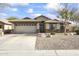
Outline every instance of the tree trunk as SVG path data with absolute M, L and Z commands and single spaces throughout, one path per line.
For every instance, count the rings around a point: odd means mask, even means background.
M 66 36 L 67 33 L 66 31 L 67 23 L 65 19 L 64 28 L 64 33 Z
M 64 29 L 64 34 L 67 34 L 66 29 L 66 23 Z

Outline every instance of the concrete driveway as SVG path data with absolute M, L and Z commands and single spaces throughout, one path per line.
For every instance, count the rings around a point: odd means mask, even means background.
M 35 35 L 31 35 L 23 34 L 8 34 L 10 35 L 6 35 L 2 37 L 0 37 L 0 50 L 34 50 L 35 47 L 36 37 Z

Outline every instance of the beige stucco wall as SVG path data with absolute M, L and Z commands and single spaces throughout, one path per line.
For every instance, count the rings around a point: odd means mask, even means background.
M 39 29 L 39 25 L 40 26 L 38 22 L 36 26 L 37 26 L 37 29 Z
M 73 32 L 75 28 L 73 28 L 75 27 L 71 25 L 73 24 L 69 24 L 67 27 L 67 30 L 68 28 L 70 32 Z
M 60 24 L 56 24 L 56 29 L 60 29 Z
M 60 29 L 60 24 L 53 24 L 52 22 L 52 24 L 55 28 L 56 29 Z M 46 29 L 50 29 L 50 24 L 48 23 L 46 23 Z
M 49 29 L 50 24 L 48 23 L 46 23 L 46 29 Z
M 13 29 L 13 26 L 11 25 L 4 25 L 4 30 L 9 30 Z

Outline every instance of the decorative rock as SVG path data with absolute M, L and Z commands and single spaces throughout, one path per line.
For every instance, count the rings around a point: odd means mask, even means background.
M 51 34 L 50 33 L 46 33 L 46 37 L 51 37 Z
M 38 33 L 38 37 L 41 37 L 41 33 Z
M 64 35 L 75 35 L 75 33 L 67 33 Z
M 52 37 L 54 35 L 49 35 Z
M 70 33 L 70 35 L 74 35 L 74 33 Z
M 42 33 L 41 35 L 42 37 L 46 37 L 45 33 Z

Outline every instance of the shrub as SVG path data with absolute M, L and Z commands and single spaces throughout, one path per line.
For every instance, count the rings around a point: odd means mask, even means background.
M 79 35 L 79 30 L 75 30 L 76 34 Z
M 55 35 L 55 32 L 52 32 L 51 35 Z
M 79 34 L 79 28 L 76 28 L 75 31 L 78 36 Z
M 51 35 L 55 35 L 55 30 L 52 30 L 51 33 Z
M 4 33 L 7 34 L 11 33 L 12 30 L 5 30 Z

